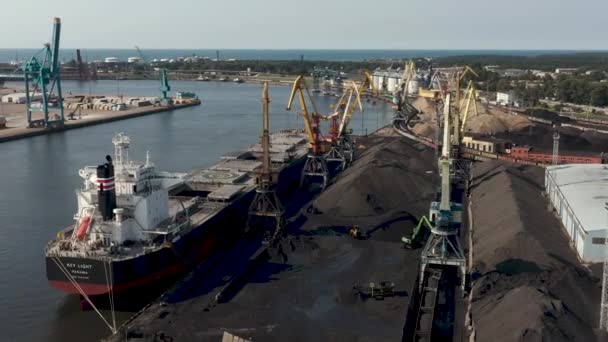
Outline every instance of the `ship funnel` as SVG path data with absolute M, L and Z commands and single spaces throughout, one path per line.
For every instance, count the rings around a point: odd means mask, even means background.
M 107 163 L 99 165 L 97 168 L 97 177 L 98 195 L 99 211 L 104 221 L 113 219 L 113 211 L 116 207 L 116 203 L 114 171 L 114 167 L 110 156 L 106 156 Z

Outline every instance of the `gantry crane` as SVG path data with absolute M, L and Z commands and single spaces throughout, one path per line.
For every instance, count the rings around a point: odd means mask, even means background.
M 263 152 L 262 159 L 262 168 L 258 172 L 256 176 L 256 194 L 249 208 L 249 216 L 247 226 L 247 231 L 266 224 L 269 218 L 274 220 L 274 231 L 270 239 L 264 239 L 269 243 L 276 240 L 282 230 L 284 224 L 283 217 L 284 210 L 278 197 L 275 190 L 275 186 L 278 180 L 278 173 L 271 168 L 270 149 L 269 116 L 269 108 L 268 81 L 263 82 L 262 98 L 263 130 L 261 142 Z
M 27 119 L 29 128 L 36 127 L 41 127 L 50 128 L 63 126 L 64 122 L 64 113 L 59 62 L 59 46 L 60 40 L 61 22 L 60 18 L 54 18 L 53 32 L 51 43 L 46 43 L 43 49 L 22 66 L 24 73 L 26 100 Z M 43 119 L 36 119 L 32 118 L 32 111 L 41 111 L 43 114 Z M 59 113 L 50 118 L 49 107 L 57 108 Z M 37 103 L 38 99 L 42 100 L 41 105 Z
M 357 105 L 362 113 L 364 110 L 362 105 L 359 87 L 353 80 L 346 84 L 343 94 L 336 104 L 334 113 L 326 118 L 331 120 L 330 128 L 331 138 L 331 147 L 325 158 L 329 161 L 340 161 L 342 170 L 353 161 L 355 149 L 350 138 L 350 133 L 347 128 Z M 366 80 L 362 85 L 363 87 L 369 82 Z
M 453 126 L 454 132 L 454 136 L 453 138 L 455 143 L 454 146 L 456 149 L 460 149 L 461 135 L 461 122 L 460 120 L 463 115 L 461 110 L 462 106 L 461 101 L 461 83 L 465 76 L 469 73 L 473 74 L 474 76 L 479 77 L 477 73 L 473 69 L 468 66 L 466 66 L 457 69 L 453 76 L 453 80 L 455 95 L 455 104 L 457 109 L 454 113 Z
M 476 89 L 473 81 L 469 81 L 466 92 L 465 93 L 465 97 L 464 101 L 461 105 L 459 111 L 461 119 L 460 136 L 464 134 L 468 117 L 471 109 L 471 103 L 473 104 L 474 114 L 478 116 L 477 96 Z
M 466 272 L 466 260 L 458 237 L 462 221 L 462 213 L 463 207 L 461 203 L 452 202 L 452 181 L 451 176 L 453 168 L 451 131 L 450 126 L 451 96 L 448 92 L 444 100 L 443 125 L 443 142 L 442 151 L 438 161 L 441 179 L 440 202 L 431 202 L 429 213 L 431 228 L 431 234 L 422 252 L 421 265 L 420 286 L 422 286 L 426 269 L 431 265 L 444 265 L 457 266 L 461 273 L 461 288 L 464 289 Z
M 290 96 L 288 101 L 287 110 L 291 110 L 294 98 L 297 94 L 300 105 L 301 114 L 304 120 L 307 135 L 310 146 L 310 150 L 301 176 L 301 186 L 303 186 L 308 179 L 322 178 L 321 188 L 325 188 L 329 178 L 329 171 L 325 155 L 328 153 L 331 147 L 331 142 L 323 137 L 320 130 L 320 121 L 324 116 L 319 113 L 316 108 L 304 79 L 303 76 L 299 76 L 294 82 Z M 307 96 L 312 106 L 313 112 L 309 112 L 306 98 Z

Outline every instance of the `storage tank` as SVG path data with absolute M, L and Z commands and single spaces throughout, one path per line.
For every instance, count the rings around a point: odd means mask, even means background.
M 128 57 L 127 62 L 130 63 L 136 63 L 140 62 L 141 59 L 138 57 Z
M 115 63 L 119 62 L 119 59 L 115 57 L 108 57 L 104 59 L 104 62 L 107 63 Z
M 408 94 L 414 95 L 419 93 L 420 81 L 417 79 L 412 79 L 414 80 L 410 80 L 408 86 Z
M 376 89 L 380 89 L 380 77 L 376 74 L 372 76 L 373 84 Z
M 387 83 L 387 91 L 392 93 L 393 92 L 396 90 L 397 86 L 397 78 L 395 77 L 391 77 L 389 76 L 386 83 Z

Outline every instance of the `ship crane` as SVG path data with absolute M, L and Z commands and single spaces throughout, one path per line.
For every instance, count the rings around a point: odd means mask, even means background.
M 64 113 L 60 74 L 59 55 L 59 47 L 61 26 L 61 22 L 60 18 L 54 18 L 53 32 L 51 43 L 47 43 L 41 51 L 34 56 L 22 66 L 24 73 L 26 99 L 27 121 L 27 128 L 40 127 L 51 128 L 64 126 Z M 33 111 L 40 111 L 44 114 L 42 119 L 35 119 L 31 116 Z M 51 107 L 57 108 L 58 112 L 51 117 L 49 109 Z M 41 103 L 37 102 L 41 99 Z
M 451 175 L 453 167 L 453 160 L 451 155 L 452 147 L 450 129 L 450 114 L 451 108 L 450 99 L 451 95 L 448 92 L 444 100 L 444 110 L 443 117 L 444 121 L 443 130 L 443 142 L 442 151 L 438 161 L 441 179 L 440 202 L 431 202 L 429 213 L 431 225 L 431 234 L 422 252 L 420 282 L 420 286 L 422 286 L 427 268 L 432 265 L 444 266 L 445 265 L 458 267 L 461 274 L 461 287 L 464 291 L 466 270 L 466 260 L 458 236 L 462 222 L 462 204 L 450 201 L 452 196 Z
M 301 114 L 304 120 L 307 136 L 310 146 L 310 150 L 302 172 L 300 185 L 303 186 L 307 180 L 322 179 L 321 187 L 326 188 L 329 176 L 329 171 L 325 156 L 331 147 L 331 141 L 326 140 L 322 135 L 320 129 L 320 121 L 323 116 L 317 111 L 303 76 L 299 76 L 294 82 L 286 110 L 290 111 L 294 100 L 297 94 L 300 105 Z M 309 112 L 308 106 L 306 100 L 306 96 L 309 98 L 313 109 L 312 113 Z
M 269 220 L 274 220 L 274 231 L 271 238 L 267 241 L 275 241 L 280 234 L 284 225 L 283 216 L 284 210 L 275 190 L 275 186 L 278 180 L 278 173 L 271 168 L 270 147 L 269 116 L 269 106 L 268 81 L 263 82 L 262 98 L 263 130 L 261 142 L 263 152 L 262 161 L 262 169 L 256 174 L 256 194 L 249 208 L 249 216 L 247 226 L 248 231 L 268 223 Z

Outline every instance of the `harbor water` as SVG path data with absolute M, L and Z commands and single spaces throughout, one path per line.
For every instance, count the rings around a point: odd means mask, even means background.
M 114 153 L 111 138 L 114 133 L 123 132 L 132 138 L 131 158 L 143 160 L 147 150 L 158 169 L 170 171 L 184 171 L 211 165 L 225 153 L 247 147 L 259 139 L 261 127 L 260 86 L 255 84 L 177 81 L 171 83 L 172 91 L 193 91 L 204 101 L 200 106 L 24 139 L 0 144 L 0 278 L 0 306 L 3 310 L 0 325 L 3 341 L 93 341 L 109 334 L 109 330 L 94 312 L 80 312 L 78 296 L 69 296 L 50 287 L 46 279 L 44 261 L 44 247 L 59 229 L 72 224 L 76 206 L 75 189 L 83 185 L 77 171 L 85 165 L 96 165 L 103 162 L 105 155 Z M 105 81 L 85 82 L 67 81 L 63 83 L 64 94 L 158 95 L 159 83 L 154 81 Z M 290 88 L 276 86 L 270 88 L 271 104 L 271 129 L 276 130 L 284 128 L 303 128 L 303 119 L 297 115 L 297 102 L 290 113 L 285 110 Z M 373 103 L 364 102 L 365 113 L 356 112 L 351 125 L 355 134 L 371 132 L 388 123 L 392 117 L 390 105 L 383 102 Z M 337 98 L 317 95 L 315 101 L 320 111 L 326 113 Z M 121 321 L 129 317 L 131 313 L 118 313 L 117 319 Z

